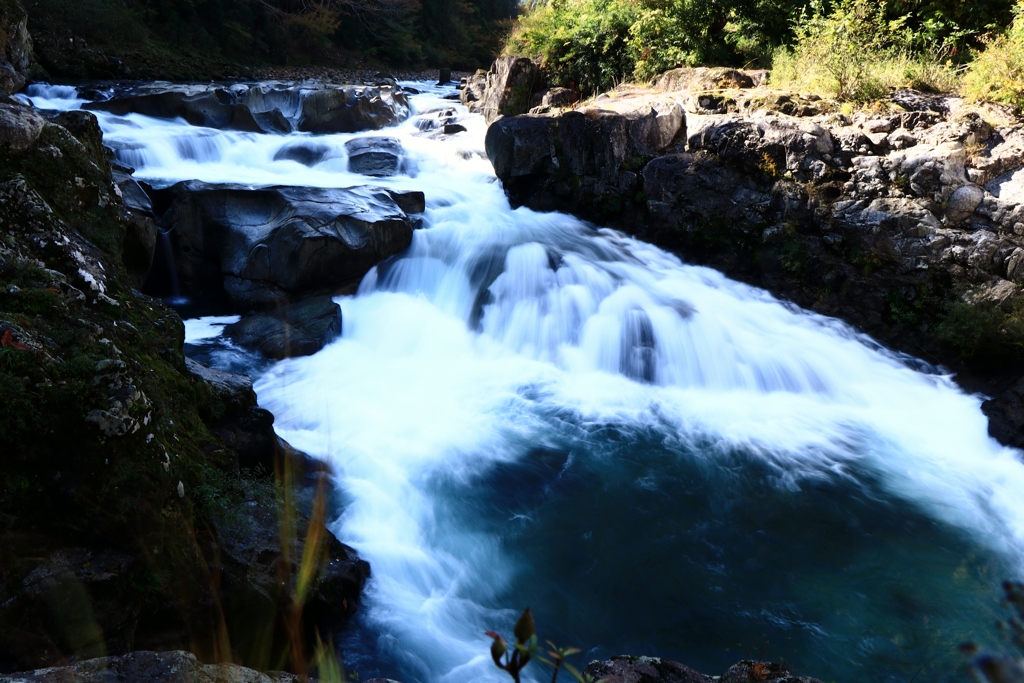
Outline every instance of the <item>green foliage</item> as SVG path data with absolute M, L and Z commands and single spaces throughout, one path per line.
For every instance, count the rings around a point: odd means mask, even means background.
M 814 0 L 810 13 L 804 13 L 795 26 L 793 47 L 779 50 L 775 58 L 771 80 L 774 86 L 810 91 L 842 100 L 867 101 L 884 97 L 892 90 L 905 87 L 946 91 L 955 87 L 957 81 L 951 65 L 941 64 L 935 51 L 912 52 L 912 45 L 922 43 L 908 27 L 909 15 L 892 18 L 886 10 L 886 5 L 863 0 L 840 0 L 827 9 L 822 0 Z
M 965 96 L 976 101 L 993 101 L 1009 104 L 1019 109 L 1024 109 L 1024 0 L 1015 7 L 1015 19 L 1006 33 L 991 39 L 970 66 L 964 78 L 963 89 Z
M 506 48 L 507 52 L 540 57 L 543 69 L 554 82 L 570 86 L 575 85 L 585 92 L 595 92 L 610 88 L 629 77 L 634 70 L 635 60 L 629 46 L 631 26 L 640 19 L 640 5 L 630 0 L 552 0 L 548 3 L 537 6 L 521 19 Z

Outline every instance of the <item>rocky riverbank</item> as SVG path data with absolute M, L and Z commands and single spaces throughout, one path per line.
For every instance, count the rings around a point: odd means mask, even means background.
M 85 657 L 128 652 L 136 648 L 188 648 L 207 661 L 233 660 L 264 668 L 273 665 L 302 669 L 318 631 L 331 634 L 355 610 L 370 567 L 324 529 L 324 506 L 314 494 L 327 476 L 275 436 L 272 415 L 259 407 L 249 378 L 207 368 L 184 357 L 184 329 L 179 316 L 162 302 L 139 291 L 153 263 L 157 230 L 140 189 L 122 172 L 113 170 L 95 117 L 86 111 L 44 115 L 0 94 L 0 382 L 5 400 L 0 432 L 0 671 L 31 669 Z M 32 69 L 23 57 L 32 51 L 21 14 L 3 25 L 16 27 L 3 35 L 5 91 L 22 88 Z M 285 477 L 275 484 L 274 469 Z
M 985 404 L 993 436 L 1010 445 L 1024 446 L 1024 414 L 1019 379 L 1024 367 L 1024 127 L 1012 111 L 992 106 L 973 106 L 956 97 L 903 91 L 869 109 L 856 111 L 816 98 L 759 87 L 765 73 L 718 69 L 681 69 L 664 75 L 650 87 L 624 87 L 568 109 L 546 105 L 529 76 L 531 67 L 508 60 L 465 82 L 462 99 L 495 120 L 488 131 L 487 152 L 512 203 L 542 210 L 561 210 L 623 230 L 810 309 L 845 320 L 885 344 L 953 370 L 964 388 L 994 397 Z M 508 97 L 517 88 L 534 88 L 517 106 Z

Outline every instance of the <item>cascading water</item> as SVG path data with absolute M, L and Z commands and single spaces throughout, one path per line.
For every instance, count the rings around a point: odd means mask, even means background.
M 343 134 L 315 138 L 330 151 L 311 169 L 278 155 L 283 147 L 310 138 L 197 130 L 181 122 L 99 114 L 108 145 L 156 187 L 180 180 L 318 186 L 373 185 L 426 191 L 428 209 L 407 253 L 372 270 L 354 297 L 342 297 L 344 336 L 316 355 L 254 368 L 261 404 L 275 414 L 277 431 L 294 446 L 333 464 L 344 503 L 332 530 L 371 562 L 373 573 L 360 622 L 346 637 L 346 658 L 365 678 L 380 672 L 409 682 L 498 680 L 482 631 L 508 628 L 520 608 L 532 605 L 542 637 L 589 648 L 586 658 L 623 653 L 665 655 L 714 674 L 744 656 L 784 657 L 798 669 L 829 681 L 872 681 L 959 680 L 956 644 L 969 639 L 992 640 L 1000 579 L 1020 577 L 1024 548 L 1024 469 L 1019 453 L 990 440 L 977 397 L 967 396 L 929 368 L 885 350 L 836 321 L 801 311 L 707 269 L 688 266 L 654 247 L 564 216 L 510 208 L 481 151 L 484 125 L 479 117 L 463 116 L 468 132 L 433 140 L 415 119 L 386 132 L 401 139 L 418 173 L 374 180 L 348 173 Z M 38 88 L 30 93 L 38 106 L 78 107 L 77 93 Z M 221 318 L 189 322 L 190 344 L 216 344 Z M 434 90 L 413 99 L 419 113 L 451 106 Z

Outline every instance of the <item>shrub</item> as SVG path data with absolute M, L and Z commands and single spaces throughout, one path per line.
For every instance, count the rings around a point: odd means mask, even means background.
M 1009 104 L 1019 109 L 1024 109 L 1024 0 L 1020 0 L 1015 10 L 1015 19 L 1005 34 L 993 38 L 977 56 L 976 60 L 970 65 L 964 78 L 963 91 L 968 98 L 977 101 L 993 101 Z
M 582 91 L 590 93 L 607 89 L 624 80 L 633 73 L 635 61 L 627 46 L 630 27 L 640 18 L 640 5 L 629 0 L 551 0 L 547 3 L 537 5 L 522 18 L 506 47 L 506 52 L 541 58 L 542 66 L 553 81 L 565 85 L 576 84 Z
M 913 53 L 908 46 L 921 45 L 921 39 L 905 27 L 910 15 L 889 19 L 885 4 L 859 0 L 839 0 L 826 15 L 821 1 L 812 2 L 812 12 L 802 16 L 796 26 L 793 46 L 779 51 L 775 57 L 771 79 L 773 85 L 810 91 L 844 100 L 865 101 L 881 98 L 893 90 L 907 87 L 936 91 L 950 91 L 957 85 L 957 76 L 951 64 L 943 65 L 939 59 L 945 47 L 931 45 Z

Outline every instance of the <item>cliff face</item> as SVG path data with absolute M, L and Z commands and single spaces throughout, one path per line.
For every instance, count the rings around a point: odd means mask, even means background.
M 32 41 L 28 29 L 28 16 L 18 0 L 0 0 L 0 92 L 13 93 L 21 89 L 27 83 L 27 75 L 34 65 Z
M 1024 446 L 1023 385 L 1014 386 L 1024 369 L 1024 125 L 1006 110 L 968 106 L 958 98 L 900 91 L 872 112 L 841 113 L 835 104 L 752 87 L 763 74 L 704 69 L 680 71 L 658 81 L 667 89 L 622 88 L 570 110 L 535 108 L 531 114 L 500 118 L 488 129 L 487 152 L 512 203 L 542 210 L 561 210 L 623 230 L 675 252 L 690 262 L 708 265 L 820 313 L 842 318 L 886 344 L 955 370 L 964 388 L 996 397 L 985 405 L 993 435 L 1009 445 Z

